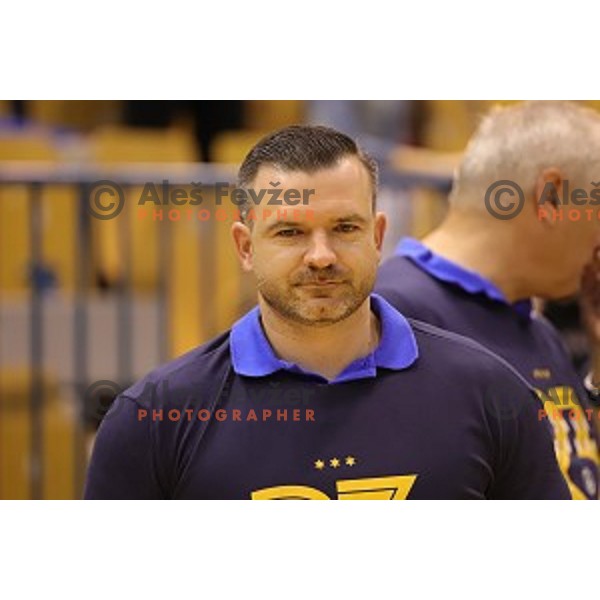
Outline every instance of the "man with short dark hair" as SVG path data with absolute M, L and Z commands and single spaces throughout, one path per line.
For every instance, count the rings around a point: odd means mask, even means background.
M 538 418 L 553 425 L 557 458 L 575 499 L 598 499 L 598 453 L 593 420 L 600 410 L 589 405 L 588 397 L 556 332 L 549 323 L 532 311 L 531 298 L 558 299 L 578 292 L 583 266 L 589 260 L 600 231 L 598 207 L 589 218 L 594 202 L 571 202 L 575 190 L 589 194 L 600 171 L 600 115 L 575 104 L 560 102 L 529 102 L 494 111 L 484 119 L 470 141 L 456 175 L 450 198 L 450 209 L 445 221 L 422 241 L 403 239 L 393 257 L 383 264 L 375 290 L 406 315 L 474 339 L 508 361 L 537 392 L 545 405 Z M 598 259 L 594 271 L 587 270 L 588 287 L 598 286 Z
M 121 395 L 99 429 L 86 483 L 85 498 L 280 499 L 570 498 L 555 460 L 549 430 L 535 418 L 539 405 L 533 393 L 508 365 L 476 344 L 425 325 L 413 325 L 381 298 L 372 294 L 386 222 L 383 214 L 375 211 L 376 168 L 348 136 L 327 128 L 297 126 L 276 132 L 257 143 L 240 168 L 240 184 L 253 189 L 315 190 L 310 202 L 311 218 L 298 218 L 286 208 L 255 207 L 260 217 L 251 223 L 235 223 L 231 231 L 243 268 L 254 273 L 258 286 L 258 307 L 241 318 L 227 333 L 158 369 Z

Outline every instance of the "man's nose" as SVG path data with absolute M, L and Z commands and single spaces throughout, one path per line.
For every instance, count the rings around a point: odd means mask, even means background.
M 327 267 L 336 263 L 337 257 L 326 234 L 318 231 L 311 236 L 310 245 L 305 255 L 304 259 L 305 265 L 321 269 Z

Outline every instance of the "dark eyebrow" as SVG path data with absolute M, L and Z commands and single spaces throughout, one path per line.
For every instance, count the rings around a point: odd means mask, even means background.
M 306 223 L 291 221 L 285 221 L 277 220 L 276 222 L 267 227 L 265 233 L 268 234 L 277 229 L 288 227 L 294 228 L 295 227 L 301 227 Z
M 337 223 L 344 222 L 358 222 L 362 224 L 366 224 L 368 222 L 367 221 L 364 217 L 357 213 L 353 213 L 343 217 L 337 218 L 333 221 Z

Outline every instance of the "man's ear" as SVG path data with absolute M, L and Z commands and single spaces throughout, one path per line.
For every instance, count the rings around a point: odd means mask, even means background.
M 374 225 L 374 232 L 375 244 L 379 254 L 381 255 L 382 248 L 386 230 L 387 226 L 387 218 L 384 212 L 378 212 L 375 214 Z
M 562 171 L 557 167 L 549 167 L 541 171 L 536 180 L 534 188 L 534 194 L 535 210 L 539 220 L 546 224 L 551 225 L 557 222 L 555 212 L 560 209 L 563 201 L 562 197 L 563 189 L 562 189 L 564 178 Z
M 231 228 L 231 233 L 236 251 L 240 260 L 241 265 L 245 272 L 250 272 L 253 268 L 253 261 L 252 232 L 248 226 L 240 222 L 234 222 Z
M 557 167 L 549 167 L 540 172 L 535 182 L 534 199 L 536 204 L 535 209 L 538 213 L 538 209 L 550 211 L 559 209 L 562 203 L 562 195 L 563 191 L 562 187 L 564 178 L 561 170 Z

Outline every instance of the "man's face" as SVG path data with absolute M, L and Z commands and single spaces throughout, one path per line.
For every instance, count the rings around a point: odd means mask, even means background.
M 581 207 L 570 205 L 562 206 L 563 216 L 563 221 L 557 220 L 558 237 L 551 242 L 551 247 L 545 249 L 548 253 L 548 258 L 552 257 L 548 266 L 550 278 L 555 279 L 551 289 L 552 297 L 557 298 L 564 298 L 576 294 L 579 290 L 583 268 L 592 259 L 592 252 L 600 240 L 600 225 L 597 206 L 595 210 L 586 212 L 587 206 Z
M 312 173 L 282 171 L 272 166 L 262 166 L 251 186 L 254 190 L 271 189 L 279 181 L 278 190 L 315 190 L 310 196 L 308 205 L 267 206 L 265 201 L 255 211 L 256 218 L 250 228 L 240 224 L 234 225 L 233 234 L 244 268 L 255 273 L 259 293 L 267 304 L 283 318 L 306 325 L 325 326 L 345 319 L 362 305 L 372 290 L 375 280 L 385 228 L 385 218 L 382 213 L 374 214 L 372 207 L 372 187 L 368 172 L 358 158 L 350 156 L 341 159 L 335 166 Z
M 583 268 L 592 258 L 593 251 L 600 239 L 600 232 L 598 226 L 597 215 L 594 215 L 594 219 L 590 222 L 584 221 L 570 224 L 566 224 L 569 229 L 564 246 L 564 257 L 561 262 L 562 270 L 564 274 L 564 291 L 561 295 L 561 298 L 575 294 L 579 290 Z
M 589 198 L 593 188 L 589 186 L 589 182 L 570 179 L 556 167 L 550 167 L 541 172 L 538 178 L 533 198 L 537 217 L 533 229 L 522 232 L 524 239 L 529 240 L 526 251 L 535 256 L 536 264 L 544 266 L 531 275 L 537 283 L 535 294 L 546 299 L 560 299 L 575 295 L 579 291 L 583 267 L 591 260 L 593 250 L 600 240 L 600 223 L 598 207 L 592 206 L 587 202 L 580 205 L 571 202 L 570 197 L 564 197 L 564 191 L 572 194 L 575 189 L 584 190 Z M 539 204 L 546 188 L 550 184 L 556 189 L 558 202 Z M 542 232 L 541 239 L 535 232 Z

